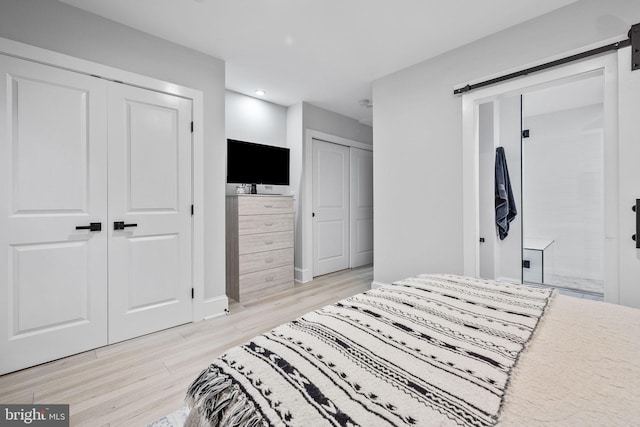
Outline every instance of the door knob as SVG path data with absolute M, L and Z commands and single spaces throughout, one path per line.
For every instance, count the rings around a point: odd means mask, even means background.
M 132 227 L 137 227 L 137 224 L 126 224 L 122 221 L 118 221 L 114 222 L 114 230 L 124 230 L 125 228 Z
M 75 229 L 78 230 L 89 230 L 93 232 L 96 231 L 101 231 L 101 223 L 99 222 L 93 222 L 89 224 L 91 225 L 85 226 L 76 226 Z

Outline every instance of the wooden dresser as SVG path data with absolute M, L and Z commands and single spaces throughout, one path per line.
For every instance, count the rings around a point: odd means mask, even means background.
M 247 195 L 226 196 L 226 290 L 227 296 L 237 301 L 247 301 L 275 291 L 293 287 L 294 279 L 294 217 L 292 196 L 258 195 Z

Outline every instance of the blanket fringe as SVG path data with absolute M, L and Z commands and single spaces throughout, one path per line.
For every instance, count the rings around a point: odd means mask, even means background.
M 236 383 L 235 385 L 230 377 L 222 372 L 219 367 L 210 364 L 190 386 L 187 392 L 186 400 L 190 408 L 197 411 L 202 421 L 204 421 L 210 426 L 241 427 L 261 427 L 267 425 L 261 414 L 256 410 L 254 405 Z M 201 425 L 206 425 L 202 422 Z

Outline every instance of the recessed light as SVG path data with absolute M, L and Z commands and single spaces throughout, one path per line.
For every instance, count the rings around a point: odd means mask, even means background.
M 265 91 L 261 90 L 257 90 L 256 89 L 255 94 L 259 96 L 263 96 L 267 93 Z

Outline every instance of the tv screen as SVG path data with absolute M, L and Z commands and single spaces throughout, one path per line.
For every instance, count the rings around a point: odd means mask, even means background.
M 227 141 L 227 183 L 252 184 L 289 185 L 289 149 L 285 148 L 265 145 L 229 139 Z

